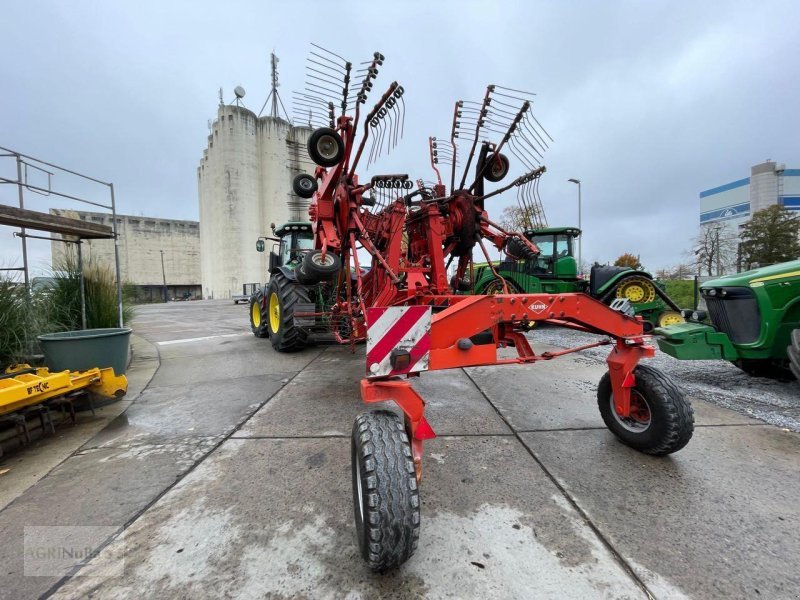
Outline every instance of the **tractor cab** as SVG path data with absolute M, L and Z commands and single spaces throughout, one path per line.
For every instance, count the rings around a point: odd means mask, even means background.
M 543 279 L 551 278 L 565 280 L 578 279 L 578 266 L 574 255 L 575 241 L 581 234 L 580 229 L 572 227 L 552 227 L 526 230 L 523 234 L 540 249 L 540 253 L 535 261 L 531 260 L 527 266 L 530 274 Z
M 293 268 L 300 263 L 305 253 L 314 248 L 314 242 L 311 224 L 307 222 L 287 222 L 276 227 L 272 225 L 273 237 L 265 238 L 279 243 L 270 253 L 269 270 L 272 274 L 279 267 Z M 262 253 L 265 249 L 264 240 L 260 238 L 257 242 L 257 250 Z

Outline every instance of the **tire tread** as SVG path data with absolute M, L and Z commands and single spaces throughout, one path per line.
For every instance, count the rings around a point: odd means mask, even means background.
M 388 411 L 371 411 L 358 416 L 353 427 L 354 469 L 363 466 L 362 485 L 369 500 L 364 503 L 363 535 L 359 532 L 359 542 L 362 554 L 371 570 L 381 572 L 398 567 L 411 557 L 418 545 L 420 520 L 419 499 L 415 471 L 408 439 L 403 423 L 395 413 Z M 356 519 L 359 519 L 357 490 L 354 479 L 354 498 Z
M 694 413 L 691 404 L 679 387 L 668 377 L 659 370 L 647 365 L 639 364 L 634 371 L 637 389 L 641 384 L 649 393 L 646 397 L 649 404 L 652 418 L 654 402 L 658 401 L 663 411 L 664 431 L 657 439 L 650 441 L 634 441 L 622 432 L 610 411 L 611 382 L 609 373 L 605 373 L 598 387 L 598 405 L 605 424 L 622 442 L 642 452 L 656 456 L 662 456 L 676 452 L 686 446 L 693 434 L 694 426 Z

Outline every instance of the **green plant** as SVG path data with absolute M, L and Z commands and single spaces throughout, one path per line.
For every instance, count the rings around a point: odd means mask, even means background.
M 15 278 L 0 272 L 0 366 L 25 361 L 33 354 L 37 354 L 39 350 L 36 336 L 45 331 L 47 327 L 47 320 L 46 315 L 42 313 L 40 304 L 36 296 L 29 298 L 26 293 L 24 285 Z
M 662 283 L 666 292 L 679 307 L 689 309 L 694 307 L 694 280 L 665 280 L 659 283 Z
M 81 310 L 80 275 L 76 252 L 66 251 L 53 265 L 52 280 L 48 289 L 42 293 L 48 296 L 51 331 L 81 330 L 82 321 Z M 87 328 L 105 328 L 118 326 L 118 314 L 117 293 L 113 271 L 109 266 L 88 258 L 83 260 L 84 288 Z M 123 301 L 123 319 L 127 324 L 133 316 L 133 308 Z

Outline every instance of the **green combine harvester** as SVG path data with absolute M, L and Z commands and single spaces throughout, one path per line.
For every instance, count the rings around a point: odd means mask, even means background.
M 684 316 L 689 317 L 689 322 L 659 328 L 654 332 L 662 337 L 656 338 L 662 351 L 680 360 L 707 360 L 720 359 L 730 361 L 749 375 L 780 380 L 800 379 L 800 260 L 796 260 L 727 276 L 705 282 L 700 289 L 708 311 L 684 311 Z M 712 324 L 701 323 L 708 318 Z
M 681 323 L 685 321 L 680 309 L 654 280 L 650 273 L 626 267 L 596 265 L 592 267 L 589 280 L 579 278 L 577 262 L 574 255 L 575 243 L 582 231 L 573 227 L 549 227 L 525 230 L 524 235 L 538 247 L 541 253 L 537 256 L 524 256 L 524 246 L 521 258 L 509 257 L 494 266 L 509 287 L 509 293 L 559 293 L 584 292 L 608 305 L 618 298 L 628 299 L 636 314 L 643 318 L 647 331 L 657 327 Z M 503 292 L 503 282 L 495 276 L 487 263 L 474 265 L 474 294 L 494 294 Z

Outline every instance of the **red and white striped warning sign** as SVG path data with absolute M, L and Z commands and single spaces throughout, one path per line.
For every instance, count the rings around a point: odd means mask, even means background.
M 425 306 L 406 306 L 404 307 L 391 307 L 369 308 L 367 312 L 367 375 L 372 377 L 423 371 L 428 369 L 430 347 L 431 307 Z

